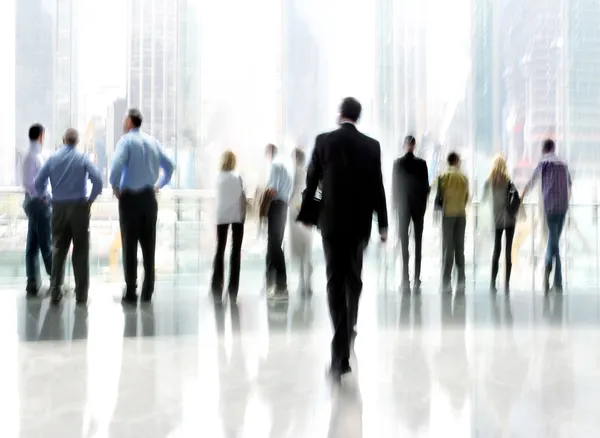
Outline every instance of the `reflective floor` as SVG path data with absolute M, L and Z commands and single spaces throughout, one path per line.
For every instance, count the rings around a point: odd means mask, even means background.
M 260 291 L 260 275 L 246 278 L 238 305 L 215 305 L 198 283 L 160 283 L 153 304 L 133 308 L 120 306 L 118 285 L 95 284 L 88 308 L 77 307 L 71 297 L 54 309 L 47 300 L 26 301 L 21 290 L 7 288 L 0 293 L 0 347 L 3 354 L 0 378 L 0 437 L 148 437 L 272 438 L 295 437 L 595 437 L 599 428 L 598 401 L 600 394 L 600 297 L 587 293 L 567 292 L 564 297 L 514 290 L 509 300 L 503 294 L 493 297 L 481 290 L 469 290 L 464 298 L 442 298 L 432 284 L 418 298 L 383 289 L 375 273 L 367 269 L 353 364 L 355 374 L 340 387 L 330 384 L 324 374 L 328 360 L 330 331 L 323 281 L 317 284 L 315 296 L 307 302 L 292 296 L 288 305 L 270 306 Z

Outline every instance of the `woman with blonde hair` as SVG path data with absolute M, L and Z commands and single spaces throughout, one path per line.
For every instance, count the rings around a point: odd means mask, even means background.
M 506 161 L 500 154 L 494 158 L 489 176 L 485 183 L 483 193 L 483 201 L 488 200 L 491 196 L 492 206 L 493 223 L 495 230 L 495 236 L 492 263 L 492 267 L 490 289 L 493 293 L 497 291 L 496 280 L 499 269 L 499 260 L 501 251 L 502 235 L 506 233 L 505 242 L 505 292 L 508 293 L 512 266 L 511 254 L 516 222 L 516 214 L 512 212 L 509 203 L 510 195 L 517 192 L 509 176 Z
M 213 272 L 211 284 L 213 295 L 216 300 L 221 300 L 224 286 L 224 257 L 229 227 L 232 227 L 232 243 L 230 259 L 230 272 L 228 288 L 228 292 L 232 301 L 236 301 L 239 288 L 240 267 L 241 259 L 241 249 L 243 238 L 246 209 L 246 197 L 242 177 L 235 171 L 236 165 L 236 156 L 232 151 L 228 150 L 223 153 L 221 161 L 221 170 L 217 178 L 216 204 L 217 245 L 213 265 Z

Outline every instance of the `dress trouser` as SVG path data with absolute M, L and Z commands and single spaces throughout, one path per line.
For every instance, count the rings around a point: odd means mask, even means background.
M 25 253 L 27 284 L 26 288 L 28 292 L 37 292 L 41 284 L 39 256 L 41 254 L 47 274 L 51 275 L 52 259 L 51 218 L 52 211 L 48 202 L 26 196 L 23 205 L 24 210 L 28 218 L 28 225 L 26 249 Z
M 444 216 L 442 222 L 442 250 L 443 256 L 442 279 L 442 286 L 445 290 L 451 287 L 452 270 L 455 263 L 456 264 L 459 288 L 465 286 L 465 268 L 464 245 L 466 222 L 466 217 L 462 216 L 458 217 Z
M 131 296 L 136 294 L 137 284 L 138 242 L 142 250 L 144 271 L 144 279 L 142 287 L 142 296 L 150 298 L 154 292 L 155 278 L 155 261 L 156 231 L 158 207 L 155 193 L 152 188 L 138 192 L 123 192 L 119 199 L 119 216 L 122 245 L 123 267 L 126 286 L 125 294 Z
M 398 229 L 402 252 L 403 272 L 403 281 L 405 282 L 409 281 L 409 227 L 412 219 L 414 229 L 415 249 L 415 268 L 414 277 L 415 281 L 420 281 L 422 253 L 422 240 L 424 224 L 424 213 L 414 211 L 404 212 L 398 214 Z
M 505 278 L 505 286 L 509 285 L 512 267 L 512 244 L 516 227 L 512 226 L 513 227 L 501 228 L 497 228 L 495 231 L 495 236 L 493 253 L 492 264 L 492 284 L 495 284 L 499 268 L 499 260 L 501 252 L 502 236 L 504 232 L 506 232 L 505 251 L 505 263 L 506 267 Z
M 53 246 L 50 288 L 52 297 L 57 299 L 60 295 L 64 280 L 66 258 L 72 241 L 73 244 L 72 262 L 75 280 L 75 291 L 76 299 L 80 301 L 87 301 L 89 286 L 89 244 L 90 204 L 87 200 L 68 202 L 53 201 L 51 226 Z
M 285 231 L 288 208 L 287 204 L 282 201 L 275 200 L 271 204 L 269 208 L 267 220 L 267 233 L 268 237 L 266 261 L 266 274 L 267 286 L 269 287 L 275 284 L 278 289 L 287 289 L 286 261 L 282 245 Z
M 334 332 L 331 349 L 333 367 L 347 365 L 350 357 L 350 350 L 352 334 L 357 321 L 359 301 L 362 289 L 362 279 L 363 255 L 366 243 L 360 240 L 339 237 L 337 238 L 323 238 L 323 245 L 326 263 L 328 304 Z
M 244 231 L 244 223 L 233 223 L 233 224 L 221 224 L 217 225 L 217 247 L 213 265 L 213 274 L 211 284 L 212 291 L 220 291 L 224 285 L 224 258 L 226 247 L 229 227 L 231 225 L 232 233 L 232 242 L 230 258 L 230 272 L 228 290 L 230 294 L 237 294 L 239 287 L 241 256 L 241 249 Z
M 562 287 L 562 270 L 560 252 L 560 239 L 563 229 L 566 217 L 566 213 L 550 213 L 546 215 L 548 231 L 548 241 L 545 259 L 545 267 L 548 273 L 552 270 L 554 261 L 554 287 Z

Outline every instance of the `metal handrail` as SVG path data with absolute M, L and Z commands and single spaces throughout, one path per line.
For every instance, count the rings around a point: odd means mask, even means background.
M 216 196 L 216 189 L 176 189 L 166 188 L 160 191 L 161 197 L 166 197 L 172 199 L 199 200 L 213 200 Z M 23 194 L 23 188 L 16 186 L 0 186 L 0 195 L 16 195 Z M 570 207 L 600 207 L 600 199 L 599 201 L 581 202 L 570 202 Z M 105 187 L 98 199 L 105 201 L 114 197 L 109 187 Z M 538 206 L 540 202 L 527 200 L 522 203 L 526 206 Z M 479 199 L 469 201 L 470 206 L 478 206 L 484 203 Z

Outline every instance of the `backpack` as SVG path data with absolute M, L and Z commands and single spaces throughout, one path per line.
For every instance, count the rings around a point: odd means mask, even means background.
M 514 184 L 510 180 L 507 189 L 506 210 L 507 214 L 511 217 L 516 217 L 519 211 L 521 204 L 521 199 L 519 195 L 518 191 Z

